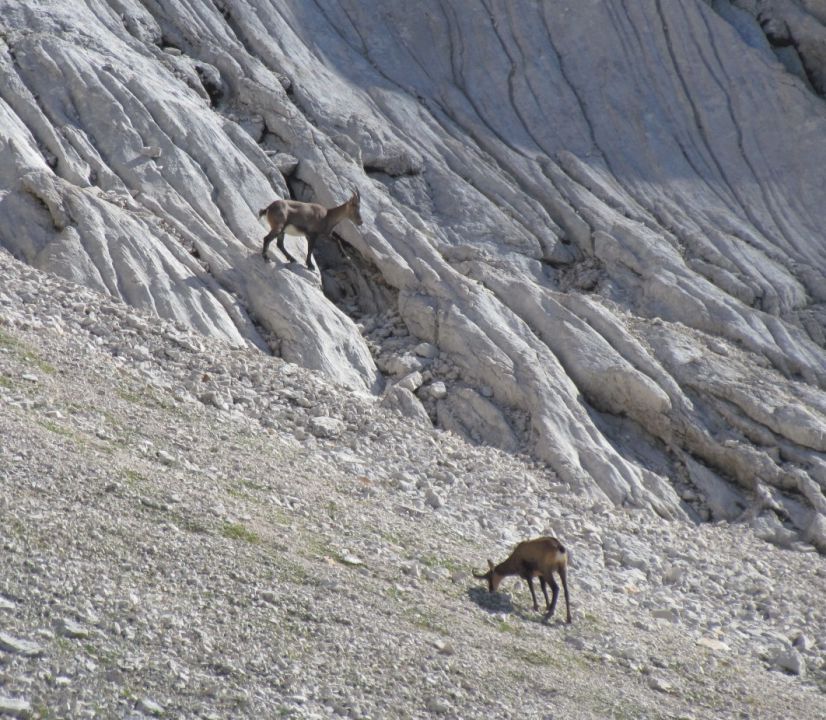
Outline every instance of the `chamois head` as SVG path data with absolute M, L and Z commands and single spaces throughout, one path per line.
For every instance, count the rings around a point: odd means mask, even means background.
M 347 202 L 347 216 L 358 226 L 362 225 L 363 223 L 360 213 L 360 194 L 357 188 L 353 193 L 351 197 Z
M 488 581 L 488 588 L 491 593 L 496 592 L 504 576 L 495 572 L 495 566 L 492 560 L 488 559 L 489 572 L 481 574 L 473 573 L 474 577 Z

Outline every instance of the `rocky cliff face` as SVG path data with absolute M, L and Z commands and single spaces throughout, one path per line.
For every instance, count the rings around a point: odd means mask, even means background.
M 503 3 L 232 2 L 124 0 L 82 5 L 67 0 L 38 4 L 0 0 L 0 243 L 19 258 L 209 335 L 278 354 L 394 404 L 414 422 L 435 421 L 470 438 L 545 459 L 573 490 L 624 505 L 649 507 L 665 517 L 748 519 L 762 536 L 783 544 L 807 540 L 826 550 L 826 245 L 823 241 L 826 111 L 815 67 L 824 31 L 822 2 L 767 2 Z M 318 249 L 321 275 L 262 258 L 258 210 L 277 196 L 338 203 L 356 186 L 361 190 L 363 227 L 339 226 L 340 240 Z

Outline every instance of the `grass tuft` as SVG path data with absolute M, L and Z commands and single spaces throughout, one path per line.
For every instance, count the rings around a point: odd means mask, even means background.
M 220 534 L 229 539 L 242 541 L 253 544 L 260 544 L 260 536 L 255 532 L 250 530 L 240 523 L 224 523 Z
M 1 330 L 0 331 L 0 348 L 6 348 L 10 350 L 19 358 L 31 366 L 36 368 L 45 374 L 56 374 L 56 369 L 51 364 L 41 359 L 35 351 L 13 336 Z

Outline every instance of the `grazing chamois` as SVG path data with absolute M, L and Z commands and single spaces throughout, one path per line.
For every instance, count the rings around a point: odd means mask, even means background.
M 350 198 L 341 205 L 329 209 L 319 204 L 279 199 L 259 211 L 258 217 L 266 216 L 270 229 L 263 240 L 263 256 L 267 260 L 267 251 L 272 240 L 276 238 L 277 246 L 290 263 L 296 260 L 284 247 L 284 233 L 293 236 L 305 236 L 308 244 L 306 263 L 307 268 L 313 270 L 312 254 L 317 239 L 322 236 L 329 236 L 334 227 L 345 219 L 351 219 L 357 226 L 362 224 L 360 213 L 360 195 L 357 189 Z
M 507 576 L 518 575 L 527 581 L 533 600 L 534 611 L 539 609 L 533 583 L 533 577 L 539 577 L 547 608 L 545 619 L 550 618 L 554 613 L 558 597 L 559 588 L 553 577 L 554 571 L 559 574 L 565 594 L 567 616 L 566 622 L 571 623 L 571 617 L 567 579 L 567 552 L 564 546 L 554 537 L 541 537 L 519 543 L 508 558 L 497 566 L 488 558 L 489 572 L 482 574 L 473 573 L 475 578 L 488 580 L 489 593 L 495 592 L 503 578 Z M 552 592 L 552 601 L 548 597 L 546 583 L 550 584 Z

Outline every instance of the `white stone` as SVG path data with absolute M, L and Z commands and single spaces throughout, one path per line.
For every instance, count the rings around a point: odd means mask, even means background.
M 648 564 L 645 558 L 630 550 L 623 550 L 621 557 L 621 562 L 624 567 L 646 571 Z
M 700 637 L 696 643 L 697 645 L 717 652 L 727 652 L 731 647 L 726 643 L 715 638 L 709 637 Z
M 0 632 L 0 650 L 19 655 L 30 657 L 35 657 L 43 654 L 44 648 L 40 645 L 34 642 L 18 638 L 4 632 Z
M 439 356 L 439 350 L 437 346 L 430 343 L 421 343 L 415 346 L 414 351 L 417 355 L 424 358 L 433 359 Z
M 427 412 L 419 399 L 415 396 L 411 390 L 400 386 L 396 384 L 387 389 L 381 403 L 383 407 L 393 408 L 407 418 L 419 425 L 426 427 L 432 426 L 430 418 Z
M 449 702 L 443 698 L 435 697 L 431 697 L 426 700 L 425 706 L 430 713 L 441 715 L 451 712 L 451 706 Z
M 447 389 L 445 383 L 441 381 L 437 381 L 432 383 L 428 386 L 428 390 L 431 397 L 437 400 L 444 399 L 447 395 Z
M 680 585 L 683 581 L 685 577 L 685 569 L 681 566 L 668 564 L 665 569 L 662 575 L 662 583 L 667 584 Z
M 396 383 L 396 386 L 414 392 L 421 386 L 423 381 L 421 372 L 415 371 L 405 376 Z
M 150 698 L 145 697 L 138 700 L 137 707 L 141 712 L 155 716 L 161 716 L 165 713 L 163 707 L 158 703 Z
M 404 355 L 402 356 L 396 356 L 389 358 L 385 365 L 387 372 L 396 376 L 407 376 L 423 369 L 424 365 L 420 359 L 412 355 Z
M 346 428 L 346 424 L 341 419 L 326 416 L 310 417 L 309 424 L 309 429 L 311 433 L 317 437 L 324 438 L 335 438 L 342 434 Z
M 791 674 L 803 677 L 806 675 L 806 665 L 805 660 L 798 650 L 792 647 L 778 647 L 771 651 L 769 659 L 770 664 L 777 668 L 787 672 Z
M 435 509 L 441 508 L 445 504 L 442 498 L 436 491 L 431 488 L 427 490 L 425 495 L 426 503 L 431 507 Z
M 513 451 L 518 448 L 519 442 L 507 419 L 498 407 L 470 388 L 463 388 L 438 402 L 438 415 L 440 424 L 476 442 L 483 442 L 506 450 Z
M 812 649 L 812 642 L 808 636 L 803 633 L 799 633 L 794 639 L 792 643 L 794 648 L 801 652 L 806 652 Z
M 83 639 L 89 637 L 89 630 L 79 623 L 70 619 L 63 619 L 58 622 L 57 627 L 59 633 L 65 637 L 76 639 Z
M 662 619 L 672 623 L 678 623 L 680 620 L 680 613 L 675 607 L 668 607 L 666 608 L 659 608 L 652 610 L 652 616 L 658 619 Z
M 662 677 L 655 676 L 649 679 L 649 687 L 654 690 L 665 693 L 672 693 L 674 690 L 673 684 Z
M 0 715 L 10 716 L 9 717 L 25 719 L 31 717 L 32 708 L 30 702 L 24 699 L 0 696 Z

